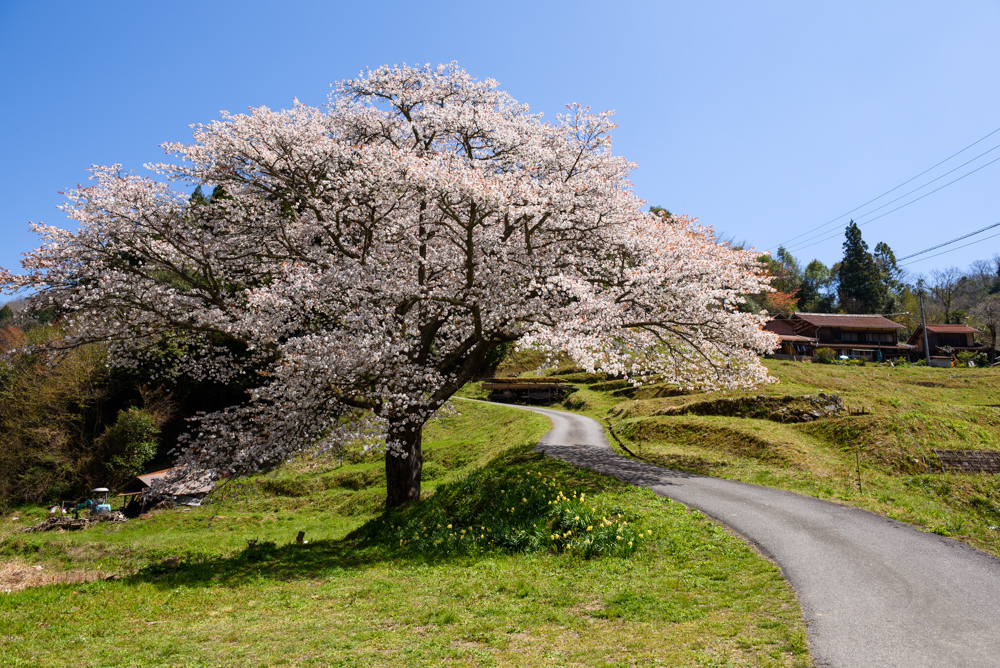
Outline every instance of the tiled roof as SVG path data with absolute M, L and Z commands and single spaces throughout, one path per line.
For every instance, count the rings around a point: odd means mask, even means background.
M 791 321 L 798 319 L 817 327 L 844 327 L 868 329 L 905 329 L 905 327 L 880 315 L 856 314 L 827 314 L 805 313 L 795 313 L 790 316 Z
M 969 333 L 981 333 L 981 331 L 964 324 L 929 324 L 926 326 L 928 333 L 939 333 L 943 334 L 948 333 L 954 334 Z

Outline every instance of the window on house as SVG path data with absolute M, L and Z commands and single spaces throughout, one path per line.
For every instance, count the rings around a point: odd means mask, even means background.
M 961 347 L 968 346 L 967 336 L 964 334 L 950 334 L 946 335 L 937 335 L 936 338 L 938 342 L 937 345 L 941 346 L 946 345 L 954 347 Z

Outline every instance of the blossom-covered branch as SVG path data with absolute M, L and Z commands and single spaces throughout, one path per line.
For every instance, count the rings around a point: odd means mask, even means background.
M 549 124 L 501 91 L 494 80 L 479 81 L 453 64 L 439 67 L 382 67 L 337 85 L 321 109 L 299 104 L 280 112 L 261 107 L 194 128 L 194 143 L 164 145 L 180 161 L 151 166 L 157 179 L 123 173 L 118 166 L 94 168 L 95 185 L 70 192 L 65 209 L 80 225 L 77 232 L 37 225 L 45 244 L 24 260 L 26 275 L 3 274 L 8 289 L 33 288 L 40 304 L 57 304 L 65 313 L 70 340 L 108 339 L 120 364 L 160 359 L 169 347 L 174 371 L 224 381 L 251 373 L 259 380 L 246 405 L 199 418 L 185 441 L 185 462 L 239 475 L 270 466 L 307 447 L 384 434 L 390 505 L 419 497 L 421 425 L 478 371 L 492 348 L 513 342 L 567 352 L 589 368 L 640 380 L 653 374 L 680 385 L 731 389 L 759 384 L 767 375 L 756 355 L 774 348 L 774 336 L 761 330 L 762 316 L 737 311 L 741 296 L 769 289 L 755 254 L 718 245 L 710 231 L 683 217 L 666 218 L 643 212 L 627 176 L 633 165 L 611 153 L 612 115 L 574 106 Z M 209 201 L 184 197 L 171 184 L 213 184 L 220 194 Z

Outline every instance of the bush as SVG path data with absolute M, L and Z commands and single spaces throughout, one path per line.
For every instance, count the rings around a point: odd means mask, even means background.
M 968 352 L 961 352 L 956 355 L 959 363 L 964 366 L 969 366 L 973 365 L 981 367 L 988 366 L 989 363 L 987 354 L 983 352 Z
M 160 433 L 156 417 L 144 410 L 135 408 L 119 411 L 115 421 L 98 440 L 102 446 L 113 453 L 105 464 L 106 469 L 112 477 L 112 486 L 116 487 L 131 478 L 143 474 L 145 464 L 155 457 L 157 448 L 156 436 Z
M 830 364 L 834 361 L 836 354 L 835 350 L 827 347 L 815 349 L 814 355 L 818 362 L 824 364 Z

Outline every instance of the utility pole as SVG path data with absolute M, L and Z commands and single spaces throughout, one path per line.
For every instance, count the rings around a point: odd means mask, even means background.
M 930 360 L 928 338 L 924 313 L 923 298 L 923 293 L 924 295 L 922 280 L 919 286 L 919 297 L 921 316 L 923 340 L 923 345 L 925 354 L 925 358 L 927 366 L 930 367 Z

